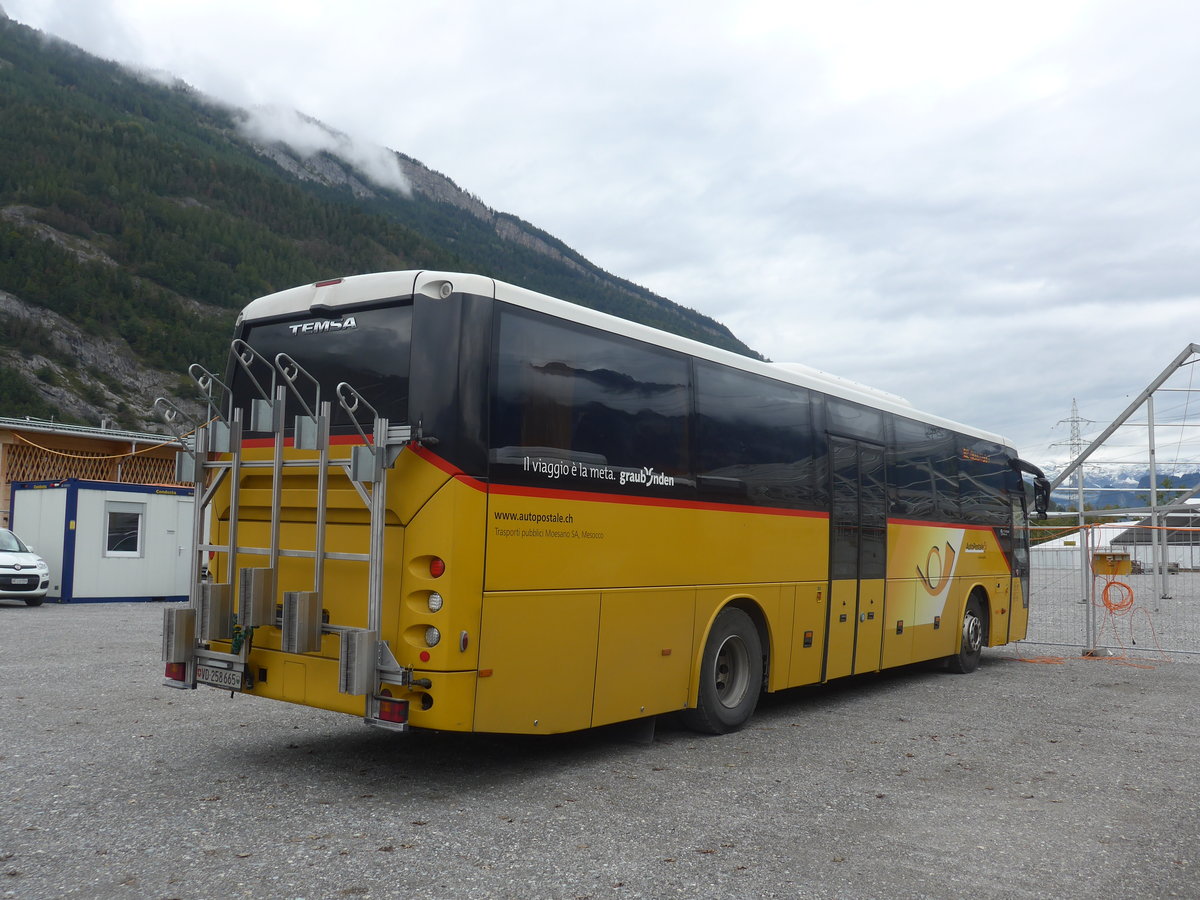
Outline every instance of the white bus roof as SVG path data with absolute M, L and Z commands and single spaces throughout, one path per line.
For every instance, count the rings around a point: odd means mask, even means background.
M 1012 446 L 1002 436 L 916 410 L 907 399 L 800 364 L 764 362 L 484 276 L 461 273 L 420 270 L 406 270 L 343 277 L 292 288 L 255 299 L 243 309 L 239 322 L 303 315 L 323 315 L 385 299 L 422 295 L 441 300 L 458 291 L 487 297 L 634 339 L 828 394 L 1006 446 Z

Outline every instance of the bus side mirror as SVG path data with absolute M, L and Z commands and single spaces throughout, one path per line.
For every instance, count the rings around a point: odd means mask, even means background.
M 1050 498 L 1050 484 L 1049 480 L 1043 477 L 1034 478 L 1034 502 L 1035 514 L 1037 518 L 1045 518 L 1047 514 Z
M 1044 518 L 1048 510 L 1050 498 L 1050 483 L 1041 469 L 1035 465 L 1019 458 L 1014 457 L 1008 460 L 1009 467 L 1015 472 L 1028 474 L 1033 476 L 1035 518 Z

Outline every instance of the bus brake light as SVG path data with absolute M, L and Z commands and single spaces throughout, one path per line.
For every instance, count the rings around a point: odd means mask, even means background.
M 444 561 L 436 556 L 430 559 L 429 568 L 430 577 L 437 578 L 442 576 L 446 570 L 446 566 Z
M 378 710 L 378 719 L 402 725 L 408 721 L 408 700 L 380 699 Z

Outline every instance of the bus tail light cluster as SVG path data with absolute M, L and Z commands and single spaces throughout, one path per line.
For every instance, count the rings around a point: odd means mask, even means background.
M 390 698 L 390 692 L 386 691 L 378 699 L 378 719 L 397 724 L 403 724 L 408 722 L 409 701 Z
M 176 681 L 182 682 L 186 680 L 187 674 L 187 664 L 183 662 L 172 662 L 166 664 L 165 671 L 165 678 Z
M 431 659 L 430 648 L 436 648 L 442 641 L 442 630 L 433 625 L 421 623 L 419 621 L 407 630 L 407 639 L 419 649 L 418 657 L 422 663 L 428 663 Z M 422 604 L 430 615 L 438 614 L 445 606 L 445 597 L 439 590 L 430 590 L 422 602 L 419 598 L 414 598 L 412 609 L 420 615 Z M 429 556 L 426 563 L 421 564 L 423 570 L 427 565 L 428 578 L 439 579 L 445 574 L 447 567 L 444 560 L 437 556 Z

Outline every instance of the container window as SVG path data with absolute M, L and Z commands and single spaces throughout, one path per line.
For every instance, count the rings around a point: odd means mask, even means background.
M 139 557 L 143 555 L 143 525 L 145 508 L 144 504 L 113 501 L 106 503 L 106 534 L 105 557 Z

